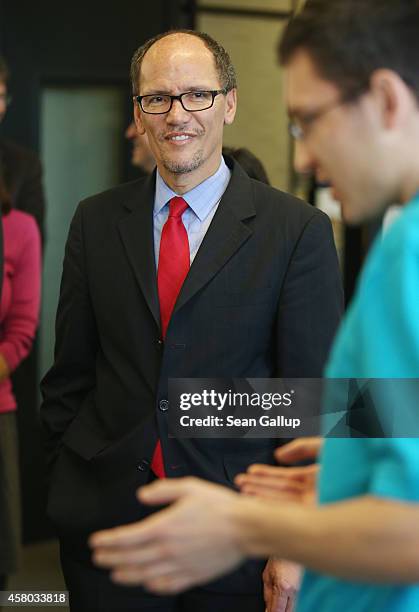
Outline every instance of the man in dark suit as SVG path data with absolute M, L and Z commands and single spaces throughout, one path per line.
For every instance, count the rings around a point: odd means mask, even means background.
M 179 32 L 164 34 L 145 43 L 133 57 L 134 116 L 139 134 L 147 133 L 158 169 L 150 176 L 82 201 L 74 216 L 67 244 L 57 321 L 56 362 L 43 381 L 43 418 L 49 435 L 52 467 L 49 512 L 60 533 L 62 563 L 74 610 L 150 609 L 166 611 L 264 610 L 260 563 L 249 563 L 226 578 L 177 598 L 154 598 L 138 589 L 120 588 L 91 564 L 85 540 L 93 530 L 139 520 L 148 512 L 135 498 L 136 487 L 155 478 L 194 474 L 231 487 L 236 474 L 255 461 L 271 462 L 276 440 L 177 440 L 167 438 L 168 378 L 295 377 L 320 376 L 341 313 L 342 289 L 330 224 L 324 214 L 298 200 L 249 178 L 233 160 L 221 158 L 224 125 L 232 123 L 236 110 L 236 83 L 234 71 L 226 51 L 206 34 Z
M 45 209 L 45 200 L 42 182 L 42 168 L 38 156 L 33 152 L 13 142 L 0 138 L 0 171 L 3 177 L 13 207 L 33 215 L 38 224 L 43 241 L 45 237 L 44 223 Z M 0 55 L 0 122 L 2 121 L 6 113 L 10 97 L 8 90 L 9 71 L 4 58 Z

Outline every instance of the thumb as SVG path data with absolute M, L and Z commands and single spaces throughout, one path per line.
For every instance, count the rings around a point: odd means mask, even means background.
M 180 479 L 165 479 L 157 480 L 151 484 L 142 487 L 137 490 L 137 497 L 140 502 L 149 505 L 160 505 L 172 503 L 191 493 L 194 489 L 193 479 L 189 478 L 182 478 Z

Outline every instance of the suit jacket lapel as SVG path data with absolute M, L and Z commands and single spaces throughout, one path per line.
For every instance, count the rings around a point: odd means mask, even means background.
M 256 215 L 253 199 L 253 190 L 251 181 L 241 168 L 234 162 L 231 180 L 220 202 L 218 209 L 196 256 L 178 298 L 174 311 L 175 312 L 190 300 L 202 287 L 206 285 L 252 235 L 252 230 L 244 221 Z M 153 214 L 155 190 L 155 173 L 152 173 L 124 204 L 129 213 L 119 221 L 119 231 L 130 263 L 156 324 L 160 329 L 160 317 L 154 249 Z
M 155 172 L 150 177 L 146 178 L 142 184 L 124 204 L 129 213 L 122 218 L 119 223 L 119 231 L 130 263 L 133 269 L 136 279 L 139 284 L 149 308 L 158 327 L 160 328 L 160 320 L 159 303 L 157 290 L 156 271 L 154 249 L 153 216 L 155 189 Z
M 256 215 L 253 199 L 253 190 L 251 181 L 241 168 L 235 163 L 230 182 L 220 202 L 218 209 L 196 256 L 178 298 L 174 311 L 175 312 L 194 296 L 203 286 L 207 284 L 248 239 L 252 234 L 252 230 L 244 221 Z

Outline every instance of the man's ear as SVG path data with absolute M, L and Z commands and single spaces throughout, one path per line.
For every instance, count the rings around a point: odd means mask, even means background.
M 134 119 L 138 133 L 141 135 L 145 135 L 145 130 L 142 119 L 142 113 L 140 108 L 139 105 L 135 99 L 134 100 Z
M 231 125 L 233 122 L 235 117 L 237 106 L 237 89 L 233 89 L 226 93 L 226 103 L 224 119 L 224 125 Z
M 377 70 L 372 74 L 370 82 L 370 90 L 379 109 L 383 127 L 390 130 L 395 128 L 404 122 L 407 114 L 413 103 L 413 95 L 405 81 L 395 72 L 391 70 L 382 68 Z

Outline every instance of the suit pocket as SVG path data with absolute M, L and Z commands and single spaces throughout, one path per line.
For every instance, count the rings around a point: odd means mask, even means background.
M 76 417 L 67 429 L 62 439 L 63 444 L 84 460 L 89 461 L 109 445 L 109 441 L 107 440 L 97 432 L 91 429 L 78 417 Z
M 136 488 L 145 483 L 148 476 L 145 461 L 152 454 L 152 448 L 147 448 L 146 436 L 152 445 L 153 439 L 146 431 L 143 424 L 134 428 L 116 440 L 107 440 L 97 432 L 89 428 L 80 414 L 67 430 L 63 438 L 63 443 L 52 473 L 48 504 L 48 516 L 61 532 L 83 532 L 104 528 L 121 523 L 137 520 L 141 516 L 140 507 L 135 495 Z
M 139 465 L 148 465 L 151 460 L 152 453 L 157 440 L 157 435 L 153 420 L 149 418 L 131 429 L 126 433 L 115 439 L 107 439 L 101 432 L 93 429 L 80 414 L 70 425 L 63 437 L 63 444 L 80 458 L 89 464 L 95 472 L 99 479 L 105 479 L 116 476 L 127 470 L 137 470 Z

